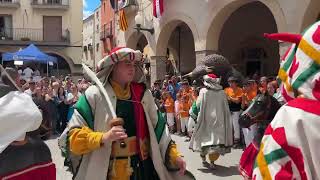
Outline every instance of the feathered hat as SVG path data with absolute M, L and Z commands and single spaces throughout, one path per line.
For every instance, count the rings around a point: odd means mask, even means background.
M 271 34 L 265 34 L 265 37 L 270 39 L 293 43 L 293 44 L 287 51 L 281 60 L 279 73 L 278 74 L 278 78 L 282 81 L 281 90 L 284 97 L 287 101 L 291 100 L 295 98 L 297 94 L 301 94 L 306 98 L 317 100 L 320 100 L 320 20 L 307 29 L 302 35 L 298 34 L 281 33 Z

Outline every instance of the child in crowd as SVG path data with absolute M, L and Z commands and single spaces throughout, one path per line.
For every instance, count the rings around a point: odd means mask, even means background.
M 167 123 L 169 127 L 169 130 L 172 134 L 174 130 L 174 101 L 169 92 L 165 91 L 163 94 L 164 98 L 164 104 L 166 112 L 167 122 Z
M 181 125 L 181 130 L 184 135 L 186 132 L 186 128 L 188 123 L 189 117 L 189 110 L 191 106 L 188 96 L 182 96 L 181 103 L 179 103 L 179 110 Z
M 176 128 L 176 133 L 180 135 L 181 133 L 181 125 L 180 118 L 179 107 L 181 99 L 181 94 L 179 93 L 178 92 L 176 96 L 175 107 L 175 112 Z

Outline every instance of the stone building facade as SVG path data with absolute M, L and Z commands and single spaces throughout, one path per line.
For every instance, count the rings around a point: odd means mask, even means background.
M 83 14 L 82 10 L 83 6 L 82 1 L 78 0 L 62 0 L 58 1 L 36 0 L 12 0 L 8 1 L 0 1 L 0 54 L 7 52 L 14 52 L 27 46 L 32 43 L 45 52 L 52 56 L 57 57 L 58 61 L 59 74 L 72 74 L 76 76 L 82 74 L 81 66 L 82 54 L 82 20 Z M 55 71 L 57 65 L 53 65 L 55 66 L 52 71 Z
M 318 0 L 211 0 L 176 0 L 172 1 L 164 0 L 164 11 L 161 18 L 155 18 L 152 14 L 152 1 L 148 0 L 136 0 L 136 6 L 130 6 L 125 9 L 129 26 L 128 31 L 122 32 L 116 25 L 117 46 L 127 46 L 136 49 L 144 49 L 139 46 L 147 46 L 149 55 L 151 60 L 151 81 L 158 79 L 162 79 L 166 73 L 166 60 L 169 59 L 173 61 L 177 70 L 180 74 L 184 74 L 192 70 L 202 57 L 215 52 L 219 53 L 227 57 L 232 65 L 244 74 L 249 76 L 256 72 L 262 75 L 276 75 L 280 57 L 289 45 L 285 43 L 279 43 L 263 38 L 263 33 L 285 32 L 300 33 L 307 27 L 318 19 L 320 14 L 320 1 Z M 137 32 L 135 18 L 138 13 L 143 17 L 143 22 L 140 27 L 147 28 L 154 28 L 154 34 L 146 31 Z

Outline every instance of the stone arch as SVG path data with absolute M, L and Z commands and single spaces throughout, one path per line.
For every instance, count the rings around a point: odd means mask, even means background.
M 66 72 L 70 71 L 70 73 L 74 73 L 76 72 L 75 67 L 76 66 L 70 57 L 67 56 L 61 53 L 54 51 L 45 51 L 46 54 L 47 52 L 47 54 L 58 58 L 58 63 L 61 64 L 68 66 L 66 67 L 61 67 L 61 65 L 57 68 L 62 69 L 62 68 L 66 69 Z
M 166 60 L 171 60 L 166 62 L 166 73 L 170 75 L 177 74 L 183 74 L 188 73 L 194 69 L 196 64 L 195 45 L 195 39 L 193 35 L 192 29 L 185 23 L 179 20 L 174 20 L 169 23 L 163 27 L 160 33 L 157 45 L 157 51 L 156 49 L 157 56 L 161 56 Z M 168 59 L 168 55 L 171 55 L 171 59 Z
M 232 2 L 228 1 L 219 1 L 219 3 L 214 6 L 210 12 L 214 12 L 213 13 L 209 13 L 207 18 L 209 23 L 208 22 L 208 27 L 204 28 L 206 31 L 206 49 L 209 50 L 217 51 L 218 49 L 218 40 L 222 29 L 224 24 L 231 14 L 241 7 L 249 3 L 258 2 L 259 2 L 265 5 L 270 11 L 272 13 L 276 23 L 278 31 L 285 32 L 286 30 L 287 25 L 284 14 L 280 6 L 277 1 L 271 0 L 233 0 Z
M 225 21 L 220 31 L 219 38 L 212 40 L 218 42 L 217 51 L 228 58 L 231 64 L 233 64 L 236 69 L 247 75 L 253 75 L 257 71 L 264 75 L 274 75 L 278 66 L 279 52 L 279 46 L 277 42 L 268 40 L 263 37 L 263 33 L 273 33 L 278 32 L 278 27 L 273 14 L 265 4 L 259 1 L 256 1 L 244 4 L 229 15 Z
M 178 12 L 174 12 L 172 13 L 165 13 L 165 15 L 161 18 L 160 23 L 159 29 L 161 30 L 158 34 L 157 38 L 156 39 L 156 47 L 155 51 L 157 56 L 165 56 L 166 54 L 166 49 L 170 38 L 171 32 L 173 32 L 176 28 L 178 26 L 182 23 L 186 24 L 188 26 L 192 33 L 194 40 L 196 43 L 199 39 L 199 32 L 198 32 L 196 24 L 193 22 L 192 18 L 182 13 Z
M 133 49 L 135 49 L 136 50 L 139 43 L 139 42 L 143 41 L 147 43 L 145 44 L 149 44 L 148 41 L 147 37 L 144 34 L 144 33 L 133 32 L 129 37 L 127 40 L 126 45 L 126 47 Z
M 304 14 L 303 21 L 301 24 L 300 32 L 303 32 L 307 27 L 311 25 L 318 20 L 320 20 L 320 1 L 318 0 L 310 0 L 310 2 Z

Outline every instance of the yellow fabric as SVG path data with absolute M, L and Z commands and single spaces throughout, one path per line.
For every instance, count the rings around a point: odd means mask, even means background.
M 128 84 L 125 88 L 124 90 L 117 82 L 116 82 L 111 79 L 110 78 L 111 85 L 118 99 L 126 100 L 130 98 L 131 97 L 130 84 Z
M 109 179 L 114 180 L 129 180 L 132 173 L 133 172 L 129 165 L 130 161 L 130 159 L 116 159 L 116 160 L 111 162 L 111 165 L 109 171 Z M 169 147 L 168 155 L 169 157 L 169 163 L 173 166 L 177 166 L 176 161 L 179 156 L 180 158 L 180 155 L 177 149 L 177 148 L 176 144 L 171 144 Z
M 75 154 L 77 155 L 81 155 L 89 153 L 94 150 L 100 147 L 103 134 L 102 132 L 93 132 L 90 128 L 86 127 L 84 127 L 80 129 L 78 128 L 72 129 L 69 133 L 70 151 Z
M 111 167 L 112 169 L 109 170 L 109 178 L 107 179 L 116 180 L 130 180 L 130 176 L 132 175 L 133 171 L 131 167 L 130 166 L 130 160 L 128 159 L 117 159 L 113 161 L 112 160 L 110 168 Z
M 300 43 L 299 44 L 299 49 L 300 49 L 308 56 L 314 61 L 318 64 L 320 64 L 320 52 L 316 49 L 304 39 L 301 39 Z
M 289 92 L 292 92 L 293 90 L 292 86 L 290 85 L 288 76 L 285 70 L 281 68 L 280 69 L 278 75 L 281 80 L 284 84 L 285 85 L 285 89 Z
M 169 157 L 169 163 L 174 166 L 176 166 L 176 162 L 177 158 L 181 156 L 177 149 L 177 148 L 176 144 L 172 143 L 169 147 L 168 155 Z
M 272 179 L 271 176 L 268 166 L 268 164 L 265 159 L 265 157 L 263 153 L 264 145 L 265 144 L 261 143 L 260 150 L 257 156 L 256 162 L 257 160 L 257 165 L 259 168 L 261 175 L 264 180 L 270 180 Z
M 218 153 L 211 153 L 210 155 L 209 153 L 209 158 L 210 162 L 214 162 L 215 161 L 219 158 L 220 154 Z

